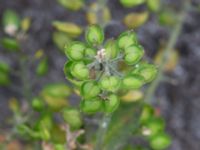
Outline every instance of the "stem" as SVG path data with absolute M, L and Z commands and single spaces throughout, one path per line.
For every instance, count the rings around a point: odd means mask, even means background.
M 112 114 L 105 114 L 102 119 L 102 120 L 99 125 L 99 128 L 97 133 L 96 142 L 95 149 L 93 150 L 102 150 L 103 148 L 104 140 L 107 130 L 109 126 L 110 121 L 112 117 Z
M 155 92 L 159 84 L 163 77 L 164 67 L 167 62 L 169 57 L 170 57 L 170 54 L 175 46 L 176 42 L 177 44 L 178 36 L 180 35 L 184 21 L 186 17 L 188 10 L 188 9 L 190 6 L 190 0 L 185 0 L 184 7 L 180 15 L 177 19 L 178 20 L 176 25 L 170 36 L 169 42 L 168 43 L 166 49 L 165 49 L 161 59 L 162 60 L 160 66 L 159 65 L 158 75 L 156 79 L 154 81 L 150 86 L 145 95 L 145 97 L 144 101 L 146 102 L 150 102 L 153 98 Z

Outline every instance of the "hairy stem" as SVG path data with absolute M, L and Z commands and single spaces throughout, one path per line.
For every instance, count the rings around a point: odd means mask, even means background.
M 99 128 L 97 134 L 96 141 L 95 150 L 102 150 L 103 148 L 104 140 L 107 130 L 109 126 L 110 121 L 112 117 L 112 114 L 105 114 L 102 119 L 102 120 L 99 125 Z
M 145 95 L 145 97 L 144 101 L 146 102 L 150 102 L 153 98 L 155 92 L 159 84 L 163 77 L 164 67 L 167 62 L 169 57 L 170 57 L 170 54 L 175 46 L 175 45 L 177 42 L 179 36 L 181 32 L 183 24 L 185 19 L 190 6 L 190 0 L 185 0 L 184 7 L 182 11 L 177 19 L 177 23 L 173 30 L 171 35 L 170 36 L 169 41 L 165 50 L 164 51 L 163 55 L 161 56 L 161 60 L 162 60 L 159 67 L 158 74 L 157 78 L 154 81 L 150 86 L 147 91 Z

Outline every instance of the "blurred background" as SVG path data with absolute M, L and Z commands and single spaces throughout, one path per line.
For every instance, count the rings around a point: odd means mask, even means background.
M 140 43 L 145 47 L 146 59 L 159 65 L 163 63 L 161 71 L 163 72 L 162 78 L 151 94 L 152 98 L 149 98 L 151 102 L 159 113 L 163 116 L 166 122 L 166 130 L 172 138 L 172 143 L 168 150 L 200 150 L 200 119 L 199 115 L 200 111 L 200 66 L 200 0 L 195 0 L 184 2 L 188 0 L 161 0 L 159 5 L 144 3 L 130 7 L 125 6 L 118 0 L 108 0 L 102 12 L 104 16 L 101 23 L 105 28 L 105 35 L 107 39 L 116 37 L 122 32 L 128 29 L 134 29 L 138 36 Z M 27 104 L 22 102 L 37 96 L 41 91 L 45 85 L 61 83 L 69 84 L 64 75 L 63 68 L 66 58 L 62 48 L 64 44 L 73 40 L 84 40 L 84 30 L 89 24 L 100 23 L 95 18 L 93 10 L 101 2 L 93 0 L 85 0 L 84 7 L 78 8 L 74 8 L 65 4 L 62 0 L 0 0 L 0 16 L 1 20 L 0 29 L 0 38 L 1 42 L 0 47 L 0 136 L 0 144 L 3 140 L 5 131 L 9 131 L 12 126 L 13 107 L 14 103 L 19 103 L 22 107 L 21 109 L 27 111 Z M 15 32 L 12 27 L 6 30 L 3 21 L 3 16 L 8 9 L 14 11 L 19 17 L 21 21 L 19 29 Z M 76 105 L 80 98 L 75 95 L 71 95 L 70 100 L 73 105 Z M 167 60 L 163 60 L 165 54 L 168 54 Z M 184 6 L 185 3 L 190 3 L 189 6 Z M 179 32 L 180 25 L 182 28 Z

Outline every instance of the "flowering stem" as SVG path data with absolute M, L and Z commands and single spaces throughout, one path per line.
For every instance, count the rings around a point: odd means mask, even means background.
M 184 7 L 181 14 L 180 15 L 177 20 L 179 20 L 178 21 L 170 37 L 169 41 L 165 50 L 164 51 L 163 55 L 161 57 L 162 62 L 160 64 L 158 72 L 158 76 L 157 77 L 154 81 L 150 86 L 145 95 L 145 99 L 144 100 L 145 102 L 149 102 L 151 101 L 158 86 L 163 77 L 164 67 L 167 62 L 174 47 L 177 41 L 182 29 L 182 26 L 186 17 L 188 10 L 190 7 L 190 0 L 185 0 Z
M 103 148 L 104 140 L 107 130 L 109 126 L 110 121 L 112 117 L 112 114 L 105 114 L 103 117 L 101 123 L 100 121 L 98 132 L 97 131 L 96 144 L 94 150 L 102 150 Z

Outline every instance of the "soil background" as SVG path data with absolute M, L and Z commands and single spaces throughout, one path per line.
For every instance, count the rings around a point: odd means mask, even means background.
M 157 93 L 156 98 L 158 101 L 158 105 L 167 122 L 167 129 L 169 133 L 173 138 L 173 142 L 169 150 L 200 150 L 200 67 L 200 11 L 190 10 L 184 24 L 182 33 L 179 37 L 176 47 L 180 54 L 180 61 L 174 71 L 167 76 L 175 82 L 165 82 L 161 84 Z M 0 0 L 0 18 L 5 9 L 11 8 L 18 12 L 22 17 L 29 16 L 32 20 L 31 28 L 29 32 L 28 39 L 24 47 L 31 56 L 37 49 L 45 49 L 45 54 L 49 57 L 50 63 L 50 69 L 47 76 L 36 79 L 34 84 L 33 95 L 37 93 L 45 83 L 66 82 L 62 69 L 66 58 L 54 45 L 52 41 L 52 37 L 53 29 L 51 23 L 54 20 L 70 21 L 82 26 L 86 26 L 87 22 L 85 18 L 85 11 L 72 12 L 67 10 L 62 7 L 54 0 Z M 153 13 L 147 23 L 137 30 L 140 41 L 147 51 L 146 52 L 148 56 L 153 57 L 158 49 L 160 42 L 168 38 L 170 30 L 159 25 L 154 14 Z M 118 0 L 109 0 L 108 5 L 111 11 L 113 20 L 119 22 L 106 27 L 106 37 L 108 38 L 117 36 L 121 32 L 125 30 L 125 26 L 121 22 L 123 16 L 129 12 L 135 11 L 146 10 L 145 5 L 138 8 L 125 9 L 119 4 Z M 12 80 L 14 88 L 4 88 L 0 87 L 0 128 L 4 129 L 7 127 L 5 122 L 11 114 L 8 108 L 8 99 L 14 96 L 18 97 L 20 99 L 21 83 L 19 79 L 13 75 Z M 18 68 L 17 62 L 19 61 L 15 55 L 16 54 L 6 53 L 1 46 L 0 49 L 0 59 L 5 61 L 10 64 L 13 68 Z M 180 9 L 181 0 L 166 0 L 165 3 L 177 8 Z M 35 79 L 34 73 L 32 68 L 28 70 L 31 79 Z M 4 36 L 1 24 L 0 26 L 0 38 Z M 194 6 L 200 2 L 197 0 L 193 2 Z M 92 1 L 91 0 L 86 2 L 88 3 Z

